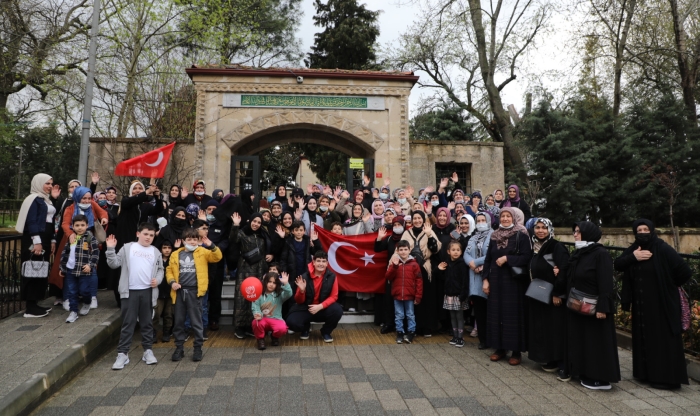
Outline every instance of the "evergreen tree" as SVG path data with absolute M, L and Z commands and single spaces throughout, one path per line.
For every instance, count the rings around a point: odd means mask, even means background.
M 410 140 L 432 140 L 455 141 L 472 141 L 476 140 L 474 132 L 474 123 L 469 122 L 470 115 L 459 107 L 453 106 L 424 112 L 411 119 L 409 123 L 409 132 Z
M 308 59 L 304 61 L 309 68 L 364 70 L 382 68 L 376 62 L 376 42 L 380 32 L 377 20 L 380 11 L 371 11 L 363 4 L 358 4 L 358 0 L 328 0 L 325 4 L 320 0 L 315 0 L 316 14 L 313 19 L 316 26 L 324 28 L 323 32 L 314 34 L 314 44 L 311 48 L 313 52 L 307 53 Z

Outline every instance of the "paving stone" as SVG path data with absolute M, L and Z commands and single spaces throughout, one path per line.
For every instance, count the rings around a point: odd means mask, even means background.
M 149 405 L 144 414 L 144 416 L 168 416 L 173 414 L 174 405 Z
M 344 368 L 344 373 L 348 382 L 348 383 L 355 382 L 367 382 L 368 380 L 367 376 L 365 372 L 362 368 Z
M 372 386 L 376 390 L 390 390 L 395 388 L 395 384 L 387 374 L 368 374 L 367 377 Z

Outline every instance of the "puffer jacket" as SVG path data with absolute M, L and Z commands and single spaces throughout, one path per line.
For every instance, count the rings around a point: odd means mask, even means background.
M 405 262 L 399 258 L 399 265 L 390 264 L 387 270 L 385 277 L 392 282 L 392 289 L 391 293 L 393 298 L 400 301 L 413 300 L 418 304 L 421 301 L 423 293 L 423 283 L 421 269 L 415 259 L 410 254 L 408 258 Z

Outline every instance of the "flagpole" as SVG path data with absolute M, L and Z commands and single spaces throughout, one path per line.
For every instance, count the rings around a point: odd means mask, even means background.
M 89 144 L 91 121 L 91 116 L 93 93 L 94 77 L 96 61 L 96 56 L 97 38 L 99 31 L 99 24 L 101 4 L 99 0 L 94 0 L 93 7 L 92 27 L 90 33 L 88 64 L 86 79 L 84 103 L 84 108 L 82 120 L 82 129 L 80 149 L 78 178 L 84 185 L 88 183 L 87 173 L 89 152 Z

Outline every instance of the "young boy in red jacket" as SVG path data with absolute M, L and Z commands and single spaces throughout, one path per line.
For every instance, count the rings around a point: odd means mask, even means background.
M 396 244 L 396 254 L 393 255 L 386 273 L 386 278 L 392 282 L 392 287 L 391 294 L 394 299 L 395 313 L 395 322 L 397 334 L 396 341 L 397 344 L 404 342 L 411 344 L 415 336 L 416 321 L 414 311 L 414 306 L 420 303 L 423 293 L 423 286 L 421 270 L 419 265 L 410 254 L 410 245 L 408 241 L 402 240 Z M 408 319 L 408 332 L 404 335 L 404 317 Z

